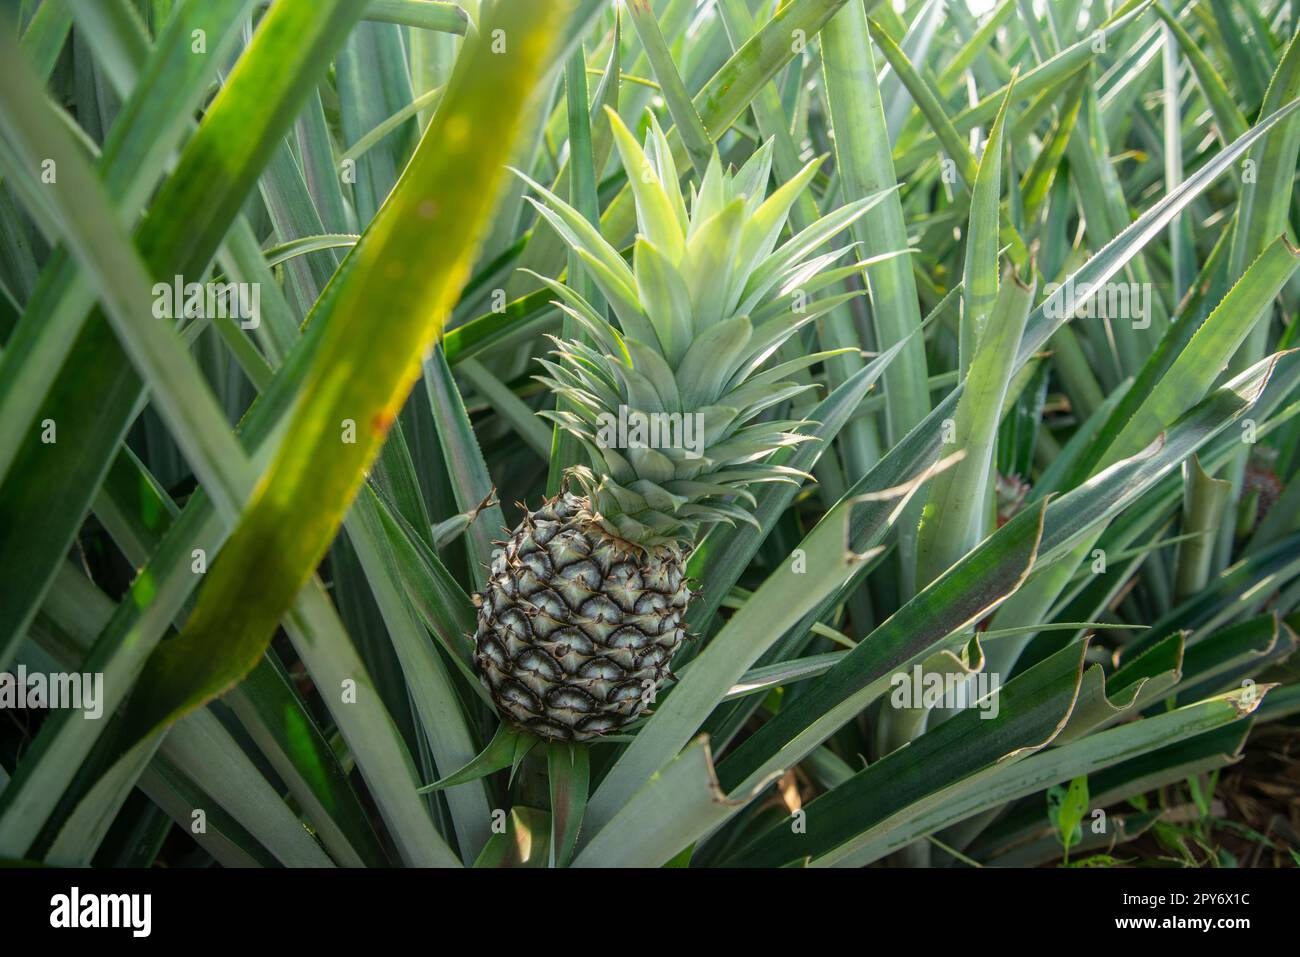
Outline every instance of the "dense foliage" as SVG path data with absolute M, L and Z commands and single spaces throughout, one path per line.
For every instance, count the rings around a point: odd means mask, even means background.
M 1294 184 L 1300 143 L 1300 10 L 1292 0 L 1000 0 L 272 0 L 12 0 L 0 15 L 0 764 L 0 858 L 79 864 L 630 866 L 1115 863 L 1147 833 L 1191 863 L 1233 863 L 1214 841 L 1214 786 L 1256 728 L 1300 713 L 1300 685 L 1288 664 L 1300 619 L 1300 315 Z M 1174 792 L 1198 809 L 1192 850 L 1175 835 Z M 662 416 L 676 431 L 628 439 L 627 414 Z

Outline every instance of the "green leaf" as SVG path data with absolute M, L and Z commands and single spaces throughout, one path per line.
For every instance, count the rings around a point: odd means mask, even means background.
M 1008 86 L 1007 94 L 990 131 L 972 188 L 971 208 L 966 237 L 966 250 L 963 278 L 959 344 L 960 352 L 958 367 L 960 377 L 967 376 L 998 298 L 999 263 L 998 228 L 1002 175 L 1003 133 L 1007 108 L 1015 82 Z M 1033 299 L 1031 291 L 1026 299 Z M 1025 302 L 1026 313 L 1030 303 Z
M 190 116 L 212 80 L 222 56 L 236 40 L 247 0 L 222 0 L 208 4 L 191 0 L 178 7 L 158 39 L 158 52 L 145 64 L 105 143 L 99 163 L 100 176 L 124 217 L 130 220 L 154 188 L 173 151 L 191 124 Z M 15 452 L 15 443 L 24 440 L 36 409 L 73 342 L 77 329 L 94 299 L 86 281 L 78 276 L 65 251 L 59 251 L 47 263 L 38 288 L 0 363 L 0 399 L 7 411 L 0 423 L 0 475 L 5 474 Z M 66 8 L 66 0 L 41 4 L 27 36 L 50 20 L 49 13 Z M 198 29 L 208 37 L 210 56 L 198 57 L 191 52 L 191 31 Z
M 1038 95 L 1066 81 L 1086 66 L 1097 54 L 1098 36 L 1105 38 L 1105 48 L 1145 13 L 1148 3 L 1138 3 L 1098 28 L 1098 32 L 1065 48 L 1018 78 L 1015 85 L 1018 100 L 1024 100 Z M 952 117 L 952 126 L 962 135 L 994 119 L 1007 90 L 1003 87 L 981 98 L 978 103 Z M 896 167 L 901 174 L 906 174 L 936 154 L 937 136 L 922 137 L 896 157 Z
M 589 750 L 582 746 L 553 741 L 548 743 L 548 768 L 552 830 L 550 846 L 552 855 L 550 863 L 552 867 L 569 865 L 581 827 L 588 796 L 589 780 Z
M 363 16 L 368 20 L 385 22 L 457 35 L 465 35 L 469 26 L 470 18 L 466 10 L 457 4 L 438 0 L 371 0 Z
M 688 619 L 697 630 L 703 630 L 720 605 L 726 593 L 736 582 L 778 519 L 798 493 L 798 485 L 772 483 L 756 493 L 757 505 L 751 510 L 761 526 L 715 527 L 698 547 L 691 558 L 688 570 L 692 576 L 705 578 L 708 587 L 693 601 L 688 611 Z M 775 454 L 771 463 L 803 472 L 811 469 L 887 366 L 897 355 L 902 346 L 895 346 L 873 360 L 807 414 L 813 424 L 806 433 L 818 439 Z M 901 484 L 906 477 L 898 473 L 885 481 L 883 488 Z
M 484 582 L 492 557 L 494 536 L 501 532 L 505 523 L 500 507 L 495 501 L 491 481 L 462 399 L 441 350 L 435 347 L 423 370 L 423 377 L 438 428 L 438 435 L 458 511 L 475 516 L 468 527 L 468 539 L 470 543 L 470 579 L 479 586 Z
M 513 390 L 490 372 L 485 366 L 473 359 L 466 359 L 458 367 L 459 374 L 473 386 L 480 396 L 487 401 L 525 443 L 543 459 L 549 459 L 552 442 L 551 430 L 537 417 L 533 408 L 517 396 Z
M 1012 680 L 902 748 L 897 749 L 810 803 L 806 809 L 806 833 L 796 834 L 787 826 L 772 827 L 741 853 L 740 860 L 749 865 L 777 866 L 794 860 L 824 857 L 874 824 L 906 819 L 926 808 L 926 799 L 945 787 L 956 787 L 1000 767 L 1009 767 L 1051 744 L 1074 704 L 1082 674 L 1084 645 L 1080 644 L 1063 651 Z
M 703 125 L 715 143 L 744 112 L 757 94 L 794 57 L 799 46 L 792 38 L 811 39 L 847 0 L 793 0 L 781 8 L 765 25 L 726 61 L 695 96 L 692 101 Z M 612 237 L 629 237 L 634 229 L 636 212 L 629 189 L 625 188 L 610 203 L 602 217 L 602 233 Z M 555 274 L 562 254 L 561 248 L 538 244 L 524 253 L 520 263 L 543 274 Z M 666 134 L 674 161 L 680 168 L 689 161 L 680 132 L 675 127 Z M 511 298 L 531 292 L 535 285 L 510 287 Z
M 966 779 L 908 807 L 906 813 L 864 829 L 814 861 L 814 866 L 861 866 L 911 842 L 915 838 L 992 807 L 1037 791 L 1046 785 L 1069 780 L 1158 749 L 1191 736 L 1236 722 L 1255 711 L 1263 695 L 1257 690 L 1250 693 L 1234 692 L 1151 718 L 1124 724 L 1063 747 L 1049 749 L 1023 761 L 999 765 Z
M 712 149 L 711 141 L 673 60 L 667 44 L 648 0 L 630 0 L 627 9 L 659 85 L 665 103 L 685 146 L 686 151 L 695 170 L 702 177 L 708 164 Z M 635 182 L 631 173 L 628 180 Z
M 547 811 L 523 806 L 511 808 L 504 832 L 495 832 L 474 864 L 475 868 L 514 868 L 525 867 L 534 868 L 545 867 L 549 859 L 551 825 Z
M 785 564 L 770 575 L 741 610 L 737 611 L 693 662 L 691 669 L 671 692 L 672 707 L 658 710 L 611 769 L 593 796 L 587 815 L 593 833 L 599 833 L 637 789 L 687 743 L 717 703 L 767 648 L 823 600 L 840 588 L 863 564 L 883 550 L 873 546 L 899 518 L 911 498 L 932 472 L 928 470 L 895 487 L 883 488 L 854 500 L 843 501 L 822 519 Z M 856 551 L 851 531 L 856 521 L 867 528 L 868 550 Z
M 599 138 L 605 147 L 598 160 L 592 115 L 603 107 L 617 106 L 620 86 L 622 22 L 620 11 L 616 16 L 609 60 L 596 92 L 594 108 L 588 101 L 585 53 L 581 46 L 573 52 L 566 66 L 565 86 L 570 150 L 568 175 L 570 204 L 590 223 L 599 224 L 599 200 L 597 192 L 597 163 L 603 166 L 607 159 L 608 141 L 614 134 L 611 120 L 609 137 Z M 547 495 L 558 494 L 563 484 L 565 470 L 582 462 L 581 444 L 574 435 L 562 428 L 552 428 L 548 458 Z M 603 317 L 604 306 L 599 293 L 576 251 L 572 249 L 568 257 L 567 276 L 577 295 L 589 302 L 598 304 Z M 561 326 L 561 339 L 589 343 L 589 336 L 567 312 Z M 556 411 L 571 411 L 571 402 L 557 397 Z M 652 324 L 659 317 L 651 315 Z
M 1116 824 L 1122 835 L 1135 834 L 1131 818 L 1120 823 L 1112 805 L 1139 794 L 1226 766 L 1237 760 L 1251 723 L 1243 720 L 1200 734 L 1107 767 L 1089 775 L 1093 807 L 1109 808 L 1107 834 L 1101 835 L 1108 843 L 1123 844 L 1123 837 L 1113 838 Z M 1025 866 L 1049 861 L 1059 855 L 1060 844 L 1055 835 L 1044 831 L 1042 801 L 1026 798 L 1018 803 L 980 836 L 967 850 L 981 860 L 994 860 L 1000 866 Z M 1091 849 L 1089 832 L 1079 846 L 1081 852 Z M 1023 843 L 1036 834 L 1043 836 L 1031 846 Z M 1273 700 L 1279 689 L 1265 699 L 1266 705 Z
M 1180 599 L 1190 597 L 1204 588 L 1210 576 L 1215 534 L 1223 521 L 1232 483 L 1215 479 L 1205 472 L 1196 456 L 1192 456 L 1184 465 L 1184 493 L 1182 526 L 1184 533 L 1193 536 L 1179 543 L 1176 560 L 1176 581 L 1175 594 Z
M 1183 668 L 1184 676 L 1176 700 L 1177 704 L 1187 704 L 1205 697 L 1240 686 L 1253 675 L 1257 675 L 1272 662 L 1285 660 L 1296 650 L 1297 638 L 1295 632 L 1272 613 L 1246 620 L 1204 636 L 1189 648 Z
M 365 576 L 400 665 L 404 682 L 435 762 L 443 768 L 456 767 L 471 759 L 476 749 L 471 718 L 460 705 L 453 673 L 430 641 L 412 602 L 407 599 L 399 566 L 401 559 L 386 537 L 386 525 L 371 499 L 362 495 L 346 521 L 349 537 L 365 571 Z M 489 837 L 490 811 L 487 792 L 481 788 L 466 788 L 447 797 L 463 859 L 470 863 Z
M 1068 863 L 1069 849 L 1082 841 L 1082 821 L 1088 809 L 1088 791 L 1087 776 L 1076 778 L 1069 783 L 1068 789 L 1056 786 L 1047 790 L 1048 817 L 1057 831 L 1058 839 L 1065 850 L 1065 859 Z
M 1227 361 L 1265 313 L 1271 301 L 1300 266 L 1300 254 L 1279 237 L 1270 244 L 1206 320 L 1117 435 L 1101 461 L 1107 464 L 1132 453 L 1194 404 L 1227 366 Z
M 226 428 L 225 417 L 173 326 L 157 324 L 149 275 L 133 247 L 122 234 L 108 200 L 89 165 L 44 103 L 34 76 L 20 67 L 0 77 L 0 101 L 8 107 L 0 122 L 19 156 L 34 168 L 49 160 L 62 170 L 49 199 L 57 221 L 54 226 L 95 287 L 125 351 L 157 396 L 157 407 L 199 478 L 208 485 L 219 507 L 232 514 L 239 506 L 227 477 L 212 462 L 241 458 L 236 441 Z
M 1228 90 L 1222 78 L 1202 49 L 1171 13 L 1160 3 L 1156 3 L 1153 8 L 1159 17 L 1165 22 L 1188 61 L 1196 80 L 1213 112 L 1219 131 L 1221 141 L 1226 144 L 1236 139 L 1246 131 L 1248 124 Z
M 996 296 L 985 334 L 980 338 L 953 421 L 953 440 L 945 445 L 945 455 L 960 449 L 965 454 L 963 460 L 931 485 L 928 502 L 922 514 L 917 543 L 917 583 L 927 583 L 954 563 L 985 536 L 990 518 L 989 504 L 998 424 L 1001 418 L 1017 350 L 1029 311 L 1034 291 L 1033 279 L 1027 286 L 1009 272 Z
M 498 727 L 491 741 L 486 748 L 460 769 L 433 783 L 419 789 L 420 793 L 442 790 L 478 780 L 494 772 L 508 768 L 515 771 L 531 749 L 539 743 L 539 739 L 508 724 L 503 722 Z
M 261 653 L 279 616 L 285 612 L 326 548 L 418 371 L 420 357 L 440 331 L 442 319 L 463 278 L 478 228 L 488 214 L 528 94 L 547 53 L 560 10 L 512 8 L 500 13 L 499 28 L 516 32 L 508 61 L 490 52 L 488 42 L 473 46 L 459 61 L 446 98 L 395 190 L 353 251 L 346 274 L 325 307 L 383 325 L 382 349 L 358 347 L 377 341 L 364 322 L 328 325 L 279 452 L 209 575 L 184 633 L 153 654 L 132 702 L 130 721 L 137 737 L 169 723 L 239 680 Z M 261 583 L 255 601 L 249 601 L 244 584 L 250 575 Z M 404 282 L 394 284 L 395 270 L 402 271 Z
M 883 692 L 889 672 L 896 666 L 921 660 L 946 636 L 981 619 L 1020 587 L 1031 566 L 1044 567 L 1069 554 L 1072 545 L 1140 495 L 1190 453 L 1242 414 L 1259 394 L 1268 369 L 1260 369 L 1254 378 L 1212 395 L 1154 445 L 1098 480 L 1053 501 L 1046 510 L 1032 509 L 1020 513 L 863 640 L 808 693 L 796 700 L 732 752 L 719 768 L 720 778 L 729 791 L 775 767 L 788 767 Z M 1006 638 L 989 650 L 989 672 L 1007 674 L 1024 642 Z
M 606 826 L 584 844 L 573 863 L 574 867 L 660 867 L 727 818 L 740 802 L 729 800 L 718 787 L 707 739 L 701 736 L 646 781 L 619 809 Z
M 42 80 L 48 80 L 55 67 L 72 25 L 72 16 L 68 0 L 47 0 L 37 7 L 22 36 L 21 43 L 23 51 Z
M 917 70 L 904 52 L 875 21 L 868 19 L 868 25 L 872 38 L 904 85 L 915 99 L 964 183 L 973 190 L 977 180 L 979 167 L 973 155 L 950 120 L 934 91 Z M 998 235 L 1010 247 L 1012 260 L 1020 270 L 1028 265 L 1028 253 L 1020 236 L 1008 218 L 1005 210 L 996 207 L 994 214 L 997 220 L 996 230 L 990 239 L 995 254 Z M 985 187 L 1000 195 L 1000 177 L 991 166 L 986 175 L 992 182 Z M 1009 84 L 999 114 L 1003 116 L 1014 88 L 1014 82 Z M 968 255 L 973 246 L 968 239 Z M 1000 165 L 1000 149 L 996 158 Z
M 89 297 L 78 303 L 62 299 L 64 279 L 51 290 L 62 320 L 41 325 L 39 309 L 27 314 L 56 353 L 47 362 L 28 361 L 20 367 L 43 377 L 61 373 L 52 392 L 28 381 L 31 397 L 46 395 L 40 413 L 60 425 L 61 441 L 53 445 L 42 444 L 30 418 L 3 416 L 0 420 L 15 424 L 18 447 L 0 439 L 0 452 L 17 452 L 0 488 L 0 540 L 26 578 L 22 584 L 1 594 L 0 662 L 7 660 L 72 538 L 135 413 L 141 390 L 108 322 L 96 313 L 82 326 Z M 360 8 L 355 0 L 331 8 L 331 17 L 322 17 L 313 2 L 279 2 L 266 16 L 151 207 L 139 235 L 140 251 L 153 277 L 195 273 L 208 261 L 268 155 L 291 121 L 303 91 L 299 78 L 319 72 Z M 202 5 L 213 14 L 213 37 L 235 38 L 240 4 Z M 169 31 L 169 57 L 215 61 L 215 42 L 206 59 L 190 54 L 190 36 Z M 124 148 L 119 175 L 127 173 L 139 159 Z M 145 147 L 152 125 L 145 123 L 136 129 L 143 138 L 133 149 Z M 144 195 L 154 186 L 148 174 L 135 187 Z M 197 98 L 205 85 L 187 80 L 186 87 Z M 165 144 L 156 161 L 159 171 L 169 155 Z M 42 524 L 38 535 L 27 526 L 39 517 Z M 170 104 L 165 115 L 174 122 L 176 106 Z
M 731 753 L 719 768 L 720 777 L 728 791 L 747 785 L 778 768 L 790 767 L 852 716 L 884 692 L 891 673 L 902 672 L 929 656 L 948 635 L 983 618 L 1025 581 L 1038 553 L 1044 513 L 1042 507 L 1021 513 L 964 560 L 921 591 L 886 622 L 874 630 L 801 697 L 792 702 Z
M 165 764 L 170 775 L 192 791 L 207 795 L 175 816 L 178 823 L 189 828 L 191 807 L 212 808 L 214 830 L 248 835 L 236 841 L 245 848 L 256 847 L 254 857 L 269 853 L 283 861 L 321 867 L 329 864 L 264 777 L 209 711 L 193 715 L 161 754 L 156 754 L 160 741 L 156 738 L 135 751 L 131 760 L 86 793 L 74 809 L 65 801 L 62 809 L 69 812 L 46 856 L 65 865 L 87 865 L 135 780 L 149 766 L 159 772 Z M 62 795 L 62 788 L 40 790 L 53 763 L 47 745 L 51 736 L 43 732 L 4 794 L 5 812 L 0 845 L 27 848 L 46 819 L 42 813 Z M 58 615 L 69 644 L 55 644 L 38 638 L 60 669 L 72 669 L 113 612 L 112 603 L 78 571 L 70 570 L 56 599 L 61 604 L 71 604 L 74 615 Z M 103 727 L 109 721 L 87 721 L 81 712 L 56 710 L 51 718 L 70 717 L 61 725 L 72 732 L 88 726 Z M 353 863 L 359 860 L 346 841 L 338 847 L 342 859 Z M 298 789 L 296 774 L 287 775 L 295 791 L 312 803 L 310 788 Z M 113 712 L 114 702 L 99 699 L 105 717 Z M 338 806 L 339 820 L 347 826 L 347 804 Z M 294 712 L 282 700 L 281 721 Z M 248 830 L 226 817 L 223 807 L 246 825 Z M 92 755 L 87 764 L 92 768 L 100 755 Z M 357 846 L 376 849 L 374 842 Z M 327 830 L 335 823 L 325 817 Z M 258 734 L 256 721 L 248 727 Z M 241 717 L 248 711 L 236 708 Z
M 858 200 L 895 185 L 898 179 L 890 152 L 888 128 L 876 80 L 876 72 L 864 6 L 852 2 L 839 11 L 823 29 L 822 46 L 823 70 L 831 122 L 836 132 L 836 165 L 845 201 Z M 921 317 L 911 262 L 895 258 L 868 268 L 864 273 L 877 342 L 881 350 L 903 343 L 901 354 L 885 373 L 887 441 L 896 443 L 924 418 L 930 407 L 923 341 L 911 335 L 920 327 Z M 854 224 L 851 236 L 867 250 L 898 249 L 909 246 L 901 199 L 892 191 L 881 202 Z M 900 524 L 899 557 L 905 591 L 909 591 L 915 560 L 915 526 L 917 516 L 915 510 Z

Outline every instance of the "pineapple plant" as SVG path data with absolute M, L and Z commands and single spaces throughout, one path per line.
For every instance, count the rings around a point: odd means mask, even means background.
M 1294 3 L 1076 0 L 1055 4 L 848 0 L 21 0 L 0 9 L 0 861 L 79 866 L 967 866 L 1116 864 L 1159 837 L 1186 863 L 1222 866 L 1255 830 L 1199 811 L 1261 725 L 1293 737 L 1300 692 L 1291 661 L 1300 619 L 1300 311 L 1294 187 L 1300 129 L 1300 49 Z M 85 691 L 80 708 L 15 689 L 18 674 Z M 1292 852 L 1276 832 L 1249 857 L 1285 866 Z
M 572 487 L 525 516 L 493 561 L 485 591 L 476 597 L 479 624 L 475 637 L 478 670 L 503 716 L 546 738 L 582 741 L 617 730 L 642 713 L 670 672 L 670 663 L 686 635 L 684 616 L 691 594 L 685 558 L 701 530 L 717 523 L 755 522 L 746 509 L 754 483 L 796 481 L 794 470 L 766 462 L 775 450 L 806 440 L 796 420 L 757 419 L 763 412 L 814 387 L 790 378 L 837 352 L 816 352 L 778 363 L 774 360 L 786 342 L 825 310 L 791 305 L 841 253 L 813 255 L 867 208 L 864 201 L 812 224 L 777 248 L 790 210 L 822 162 L 814 159 L 778 191 L 766 196 L 773 153 L 769 140 L 738 171 L 724 171 L 716 149 L 689 204 L 682 195 L 670 145 L 652 116 L 644 150 L 612 109 L 608 116 L 622 164 L 634 189 L 638 227 L 631 268 L 576 210 L 540 184 L 528 181 L 546 200 L 538 209 L 592 269 L 599 291 L 617 315 L 618 329 L 575 290 L 539 276 L 560 297 L 556 303 L 587 335 L 587 341 L 557 339 L 553 360 L 540 359 L 548 374 L 538 377 L 566 406 L 542 413 L 576 438 L 589 459 L 566 472 Z M 642 434 L 621 429 L 618 422 L 642 422 Z

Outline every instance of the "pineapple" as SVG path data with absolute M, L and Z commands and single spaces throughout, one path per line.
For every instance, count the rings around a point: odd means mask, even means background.
M 546 738 L 581 741 L 616 731 L 645 711 L 686 634 L 685 612 L 692 593 L 684 565 L 700 531 L 715 523 L 750 522 L 754 482 L 798 481 L 804 474 L 767 461 L 776 449 L 806 440 L 799 420 L 763 420 L 762 413 L 814 387 L 790 377 L 837 352 L 814 353 L 773 365 L 772 358 L 791 335 L 848 296 L 808 297 L 842 280 L 860 265 L 829 268 L 852 248 L 815 255 L 816 250 L 867 210 L 870 199 L 843 207 L 778 245 L 791 207 L 820 165 L 817 159 L 768 197 L 772 143 L 761 146 L 737 172 L 724 171 L 716 150 L 687 209 L 668 142 L 653 117 L 644 149 L 611 110 L 614 140 L 634 193 L 638 225 L 631 266 L 575 209 L 520 173 L 546 202 L 529 201 L 574 249 L 617 319 L 617 326 L 568 286 L 540 276 L 587 341 L 560 341 L 538 377 L 564 402 L 546 416 L 577 438 L 590 463 L 567 471 L 565 491 L 526 516 L 494 558 L 485 590 L 477 595 L 476 658 L 479 673 L 503 717 Z

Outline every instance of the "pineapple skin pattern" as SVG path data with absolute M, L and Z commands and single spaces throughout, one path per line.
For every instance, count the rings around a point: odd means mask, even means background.
M 753 524 L 753 483 L 803 481 L 806 473 L 769 461 L 775 451 L 807 440 L 805 419 L 764 416 L 813 388 L 803 370 L 846 349 L 773 359 L 787 341 L 816 318 L 851 296 L 816 296 L 862 266 L 836 264 L 852 247 L 817 255 L 818 250 L 870 208 L 873 198 L 847 205 L 780 243 L 790 208 L 818 171 L 818 159 L 768 197 L 772 146 L 766 143 L 736 172 L 724 171 L 716 152 L 687 204 L 667 139 L 652 117 L 644 150 L 614 112 L 608 111 L 612 132 L 637 205 L 638 229 L 630 267 L 624 256 L 569 204 L 520 173 L 545 202 L 531 200 L 539 215 L 577 251 L 604 300 L 599 309 L 568 285 L 534 274 L 551 291 L 578 338 L 558 339 L 538 378 L 559 400 L 556 410 L 539 413 L 575 439 L 589 462 L 566 469 L 567 490 L 526 516 L 495 556 L 477 603 L 476 669 L 503 718 L 549 740 L 585 741 L 621 729 L 651 705 L 686 634 L 684 616 L 692 593 L 686 579 L 685 558 L 702 531 L 716 522 Z M 692 423 L 699 443 L 610 442 L 608 424 L 633 416 Z
M 478 597 L 480 625 L 476 643 L 476 667 L 499 712 L 520 727 L 549 739 L 584 741 L 615 731 L 639 715 L 653 701 L 653 692 L 669 675 L 669 664 L 686 635 L 684 615 L 691 593 L 686 579 L 684 551 L 673 543 L 645 550 L 607 534 L 589 510 L 587 499 L 565 492 L 527 515 L 494 559 L 486 588 Z

